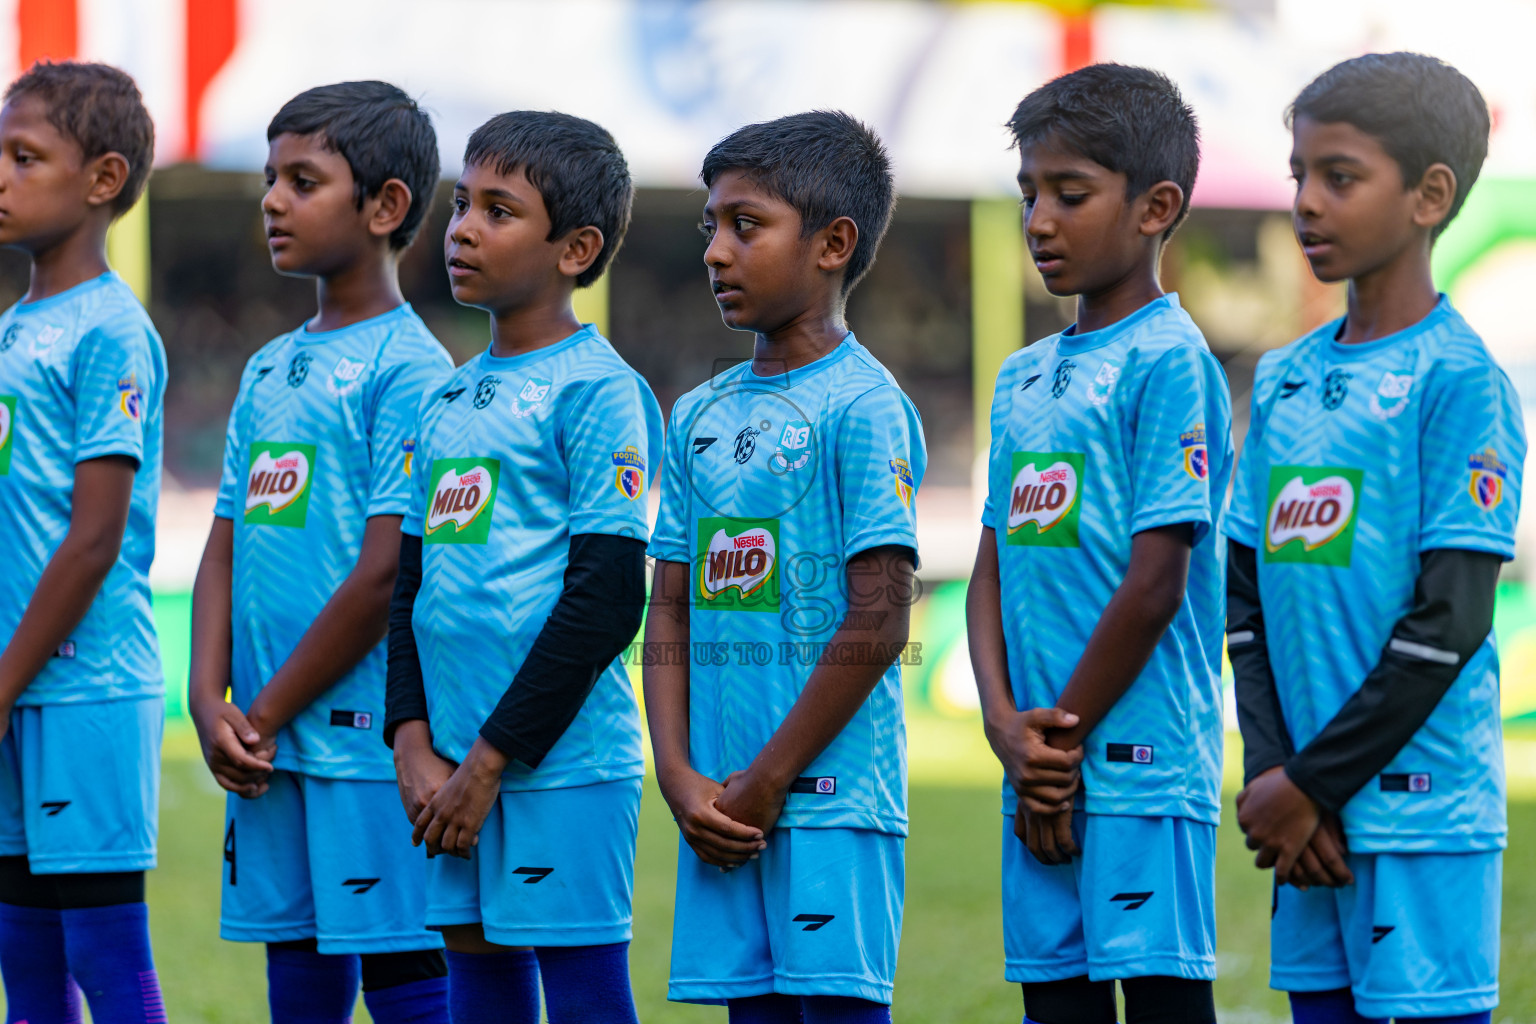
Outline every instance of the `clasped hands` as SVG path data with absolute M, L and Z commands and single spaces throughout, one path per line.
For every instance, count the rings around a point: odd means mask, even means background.
M 684 839 L 701 860 L 725 872 L 757 858 L 766 846 L 766 836 L 773 828 L 784 807 L 788 787 L 768 780 L 751 768 L 729 774 L 722 784 L 684 765 L 657 772 L 660 788 Z
M 1274 867 L 1277 881 L 1304 890 L 1314 885 L 1338 888 L 1355 882 L 1346 862 L 1347 846 L 1337 817 L 1326 813 L 1287 777 L 1283 767 L 1277 766 L 1257 775 L 1236 797 L 1238 820 L 1249 849 L 1257 851 L 1255 865 L 1261 869 Z
M 1066 864 L 1080 852 L 1072 833 L 1073 800 L 1081 785 L 1082 745 L 1063 750 L 1049 744 L 1051 731 L 1070 729 L 1078 724 L 1078 716 L 1058 708 L 1038 708 L 1011 713 L 1000 724 L 987 723 L 988 738 L 1002 763 L 1018 801 L 1013 830 L 1039 862 L 1048 865 Z

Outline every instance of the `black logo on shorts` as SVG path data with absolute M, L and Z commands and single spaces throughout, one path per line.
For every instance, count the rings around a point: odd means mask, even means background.
M 8 326 L 0 337 L 0 352 L 7 351 L 14 346 L 18 339 L 21 328 L 20 323 L 13 323 Z
M 1147 903 L 1154 894 L 1153 890 L 1142 892 L 1125 892 L 1116 894 L 1110 898 L 1110 902 L 1125 903 L 1124 910 L 1129 911 L 1137 910 Z
M 715 437 L 697 437 L 692 440 L 693 448 L 693 453 L 695 456 L 700 455 L 719 439 Z
M 1041 374 L 1037 373 L 1025 379 L 1020 387 L 1020 391 L 1026 391 L 1041 378 Z
M 804 931 L 809 932 L 818 931 L 833 920 L 835 915 L 823 914 L 812 914 L 806 913 L 798 915 L 792 919 L 796 923 L 805 923 Z
M 473 399 L 473 407 L 478 410 L 486 408 L 494 400 L 500 379 L 492 375 L 488 375 L 481 378 L 477 383 Z
M 536 884 L 542 881 L 552 873 L 554 869 L 549 867 L 518 867 L 513 870 L 512 874 L 526 876 L 523 884 Z
M 361 895 L 366 893 L 376 886 L 380 882 L 380 878 L 375 877 L 371 878 L 354 878 L 348 879 L 341 883 L 345 887 L 352 887 L 354 895 Z
M 450 404 L 463 394 L 466 389 L 463 386 L 458 388 L 447 390 L 438 397 Z
M 1346 371 L 1336 369 L 1329 372 L 1324 379 L 1322 403 L 1324 409 L 1330 411 L 1335 410 L 1340 407 L 1347 397 L 1349 388 L 1349 381 L 1353 375 Z
M 237 857 L 236 834 L 236 821 L 230 818 L 223 847 L 223 858 L 229 865 L 229 881 L 231 886 L 237 885 Z
M 1282 400 L 1291 398 L 1306 385 L 1306 381 L 1283 381 L 1281 385 L 1281 389 L 1279 397 Z
M 61 801 L 45 801 L 41 803 L 41 809 L 50 817 L 56 817 L 73 801 L 65 800 Z
M 1064 358 L 1058 363 L 1053 374 L 1052 391 L 1052 397 L 1058 399 L 1063 396 L 1069 387 L 1076 364 L 1070 360 Z
M 1372 944 L 1376 944 L 1383 940 L 1386 936 L 1395 930 L 1395 926 L 1389 926 L 1375 925 L 1372 929 Z
M 309 353 L 298 353 L 291 360 L 287 370 L 286 381 L 287 385 L 292 388 L 297 388 L 304 384 L 307 378 L 312 357 Z
M 744 465 L 752 458 L 756 448 L 756 439 L 761 432 L 749 426 L 744 428 L 736 435 L 734 443 L 734 461 L 739 465 Z

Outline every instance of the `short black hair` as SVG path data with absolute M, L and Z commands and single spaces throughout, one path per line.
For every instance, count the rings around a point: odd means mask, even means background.
M 619 251 L 630 223 L 634 188 L 627 162 L 615 139 L 606 129 L 589 120 L 554 111 L 512 111 L 496 115 L 475 130 L 467 142 L 464 166 L 487 166 L 506 177 L 521 170 L 541 196 L 551 223 L 549 241 L 581 227 L 595 226 L 603 235 L 603 245 L 592 265 L 575 278 L 576 288 L 587 287 L 600 278 Z
M 78 144 L 86 161 L 114 152 L 120 154 L 128 164 L 128 177 L 112 205 L 114 217 L 125 213 L 139 198 L 149 177 L 154 157 L 154 126 L 135 81 L 122 70 L 100 63 L 39 61 L 9 85 L 3 96 L 7 102 L 30 96 L 38 98 L 47 108 L 47 119 L 55 129 Z
M 708 188 L 726 171 L 741 171 L 755 184 L 795 208 L 802 220 L 802 237 L 808 237 L 841 217 L 851 218 L 859 230 L 856 245 L 846 268 L 841 292 L 846 296 L 871 267 L 897 201 L 888 151 L 874 130 L 842 111 L 816 110 L 742 127 L 716 144 L 705 157 L 700 176 Z
M 441 173 L 437 138 L 429 115 L 411 97 L 396 86 L 380 81 L 354 81 L 311 88 L 291 99 L 278 111 L 266 129 L 269 143 L 281 134 L 318 135 L 325 147 L 343 157 L 351 168 L 357 205 L 361 208 L 365 197 L 376 196 L 389 179 L 401 180 L 411 191 L 411 204 L 402 223 L 390 234 L 389 245 L 396 251 L 409 247 L 424 219 Z
M 1030 93 L 1020 102 L 1008 124 L 1017 149 L 1049 140 L 1127 178 L 1127 198 L 1134 198 L 1161 181 L 1175 182 L 1183 192 L 1183 206 L 1163 237 L 1167 240 L 1187 214 L 1200 162 L 1200 132 L 1193 110 L 1186 104 L 1176 85 L 1166 76 L 1152 69 L 1108 63 L 1090 65 L 1054 79 Z
M 1436 237 L 1458 213 L 1477 178 L 1487 154 L 1491 122 L 1486 102 L 1476 86 L 1454 67 L 1434 57 L 1410 52 L 1372 53 L 1339 63 L 1316 78 L 1301 91 L 1286 113 L 1286 125 L 1293 128 L 1296 117 L 1306 117 L 1320 123 L 1347 123 L 1378 140 L 1400 168 L 1405 188 L 1416 186 L 1432 163 L 1445 163 L 1455 173 L 1456 191 L 1448 216 L 1433 230 Z

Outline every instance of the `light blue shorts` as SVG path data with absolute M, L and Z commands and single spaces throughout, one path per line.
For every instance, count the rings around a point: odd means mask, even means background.
M 887 1004 L 891 1003 L 904 901 L 904 837 L 870 830 L 801 827 L 774 829 L 759 859 L 725 873 L 699 859 L 686 842 L 680 841 L 669 1000 L 710 1003 L 766 994 L 847 996 Z
M 642 780 L 635 778 L 561 789 L 502 792 L 490 811 L 468 860 L 444 854 L 430 860 L 427 923 L 434 927 L 480 923 L 489 942 L 512 946 L 550 947 L 600 945 L 630 941 L 631 936 L 634 859 Z
M 1002 871 L 1005 977 L 1010 982 L 1045 982 L 1088 975 L 1093 981 L 1158 975 L 1212 981 L 1215 977 L 1215 826 L 1183 818 L 1074 814 L 1073 829 L 1081 854 L 1067 865 L 1042 865 L 1013 833 L 1013 816 L 1004 817 Z
M 326 779 L 287 771 L 275 771 L 268 792 L 254 800 L 227 794 L 223 854 L 221 937 L 232 941 L 281 942 L 317 938 L 320 952 L 329 954 L 398 952 L 442 947 L 440 935 L 425 928 L 427 860 L 424 851 L 411 845 L 412 826 L 406 817 L 394 782 Z
M 1272 926 L 1271 987 L 1299 992 L 1352 989 L 1357 1012 L 1366 1017 L 1433 1017 L 1465 1015 L 1490 1010 L 1498 1004 L 1499 941 L 1502 885 L 1502 851 L 1465 853 L 1351 854 L 1347 860 L 1356 884 L 1338 889 L 1315 887 L 1304 892 L 1287 885 L 1276 889 Z
M 12 711 L 9 730 L 0 746 L 0 856 L 27 856 L 31 871 L 40 874 L 148 871 L 155 866 L 160 772 L 160 750 L 164 721 L 163 696 L 100 702 L 17 707 Z

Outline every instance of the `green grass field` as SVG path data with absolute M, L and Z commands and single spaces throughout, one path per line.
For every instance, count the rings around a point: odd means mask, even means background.
M 1015 1024 L 1022 1014 L 1018 990 L 1001 978 L 1001 927 L 997 893 L 1001 819 L 992 768 L 978 730 L 969 722 L 912 721 L 913 776 L 906 909 L 895 1012 L 899 1021 Z M 159 869 L 150 875 L 149 893 L 156 950 L 170 1018 L 174 1022 L 260 1022 L 266 1020 L 263 953 L 259 946 L 222 942 L 217 935 L 223 798 L 197 758 L 195 743 L 184 725 L 173 728 L 166 742 Z M 1269 877 L 1255 870 L 1229 813 L 1222 827 L 1218 869 L 1219 961 L 1218 1001 L 1225 1024 L 1258 1024 L 1288 1020 L 1283 998 L 1267 989 Z M 641 1018 L 648 1024 L 725 1022 L 723 1009 L 668 1004 L 665 996 L 677 835 L 653 783 L 648 783 L 643 804 L 638 858 L 632 972 Z M 1536 973 L 1522 967 L 1536 961 L 1536 875 L 1523 852 L 1506 860 L 1503 1001 L 1495 1021 L 1536 1022 Z M 1522 800 L 1511 805 L 1511 847 L 1524 852 L 1536 847 L 1536 803 Z

